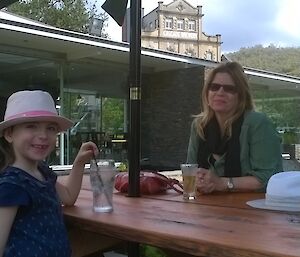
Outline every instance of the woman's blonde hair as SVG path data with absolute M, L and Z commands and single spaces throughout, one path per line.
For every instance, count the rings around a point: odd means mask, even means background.
M 253 110 L 254 106 L 250 92 L 248 81 L 243 68 L 239 63 L 235 62 L 227 62 L 221 64 L 212 70 L 208 76 L 207 80 L 205 82 L 202 92 L 202 112 L 196 116 L 197 131 L 200 137 L 205 140 L 204 129 L 208 123 L 214 116 L 214 111 L 210 107 L 208 103 L 208 96 L 209 86 L 212 82 L 217 73 L 225 73 L 229 74 L 237 88 L 238 100 L 238 105 L 234 114 L 230 119 L 226 120 L 225 125 L 225 135 L 231 138 L 232 131 L 231 127 L 233 122 L 244 112 L 248 110 Z

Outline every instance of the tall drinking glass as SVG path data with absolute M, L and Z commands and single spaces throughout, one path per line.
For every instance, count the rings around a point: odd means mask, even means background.
M 194 200 L 196 197 L 196 176 L 198 168 L 198 164 L 181 164 L 181 168 L 183 180 L 183 199 L 186 200 Z
M 93 210 L 96 212 L 109 212 L 113 211 L 113 192 L 116 170 L 113 160 L 97 159 L 92 159 L 90 163 L 90 180 L 92 188 L 93 194 Z

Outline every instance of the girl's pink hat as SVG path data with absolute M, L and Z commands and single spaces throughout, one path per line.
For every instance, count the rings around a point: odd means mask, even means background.
M 44 91 L 38 90 L 32 91 L 20 91 L 13 94 L 8 98 L 6 110 L 5 114 L 4 119 L 0 124 L 0 138 L 3 134 L 3 130 L 12 126 L 26 122 L 44 121 L 49 122 L 55 122 L 58 126 L 59 132 L 64 131 L 68 129 L 73 125 L 72 121 L 66 118 L 59 116 L 55 107 L 55 104 L 50 94 Z

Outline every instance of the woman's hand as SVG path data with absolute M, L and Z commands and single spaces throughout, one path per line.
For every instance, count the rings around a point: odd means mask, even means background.
M 212 171 L 207 169 L 202 168 L 201 167 L 197 173 L 196 183 L 198 191 L 203 194 L 207 194 L 211 193 L 215 191 L 226 191 L 227 187 L 225 182 L 222 178 L 218 176 Z

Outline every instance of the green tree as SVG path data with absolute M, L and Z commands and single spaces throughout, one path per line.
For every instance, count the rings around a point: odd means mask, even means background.
M 124 102 L 122 99 L 108 98 L 103 98 L 102 109 L 103 107 L 102 116 L 103 114 L 102 121 L 103 127 L 103 131 L 109 131 L 113 133 L 115 133 L 121 130 L 123 133 L 124 119 Z
M 98 13 L 96 6 L 97 0 L 92 4 L 88 4 L 85 0 L 20 0 L 20 1 L 8 7 L 8 11 L 12 13 L 16 14 L 56 27 L 79 32 L 87 33 L 91 19 L 95 17 L 96 18 L 103 20 L 104 24 L 104 27 L 108 25 L 106 23 L 109 17 L 104 13 Z M 107 34 L 102 29 L 101 37 L 107 37 Z
M 231 60 L 240 62 L 243 66 L 260 69 L 281 73 L 294 76 L 300 76 L 300 47 L 288 47 L 284 48 L 282 47 L 278 47 L 272 44 L 267 47 L 263 47 L 262 45 L 257 45 L 253 47 L 247 48 L 242 48 L 236 52 L 226 54 Z

